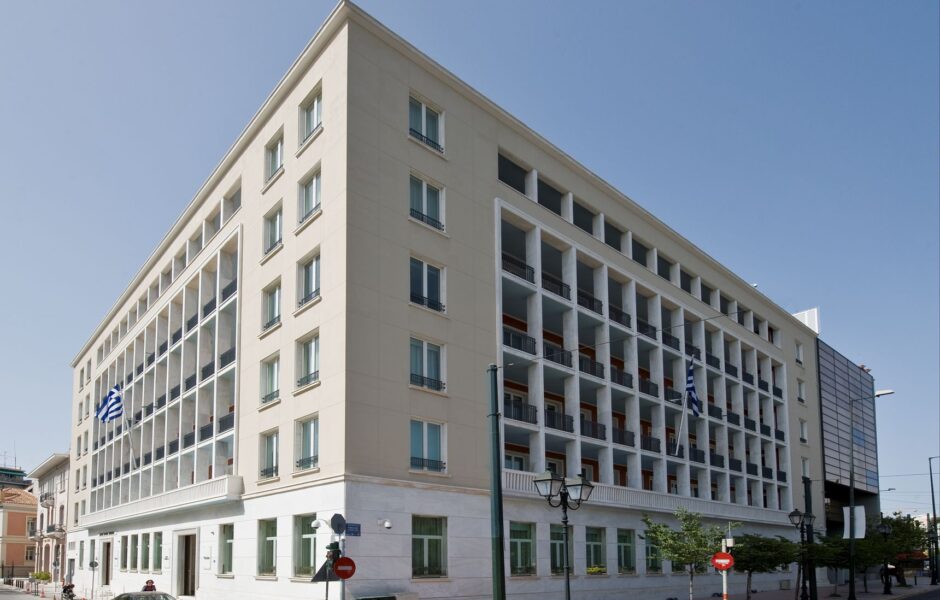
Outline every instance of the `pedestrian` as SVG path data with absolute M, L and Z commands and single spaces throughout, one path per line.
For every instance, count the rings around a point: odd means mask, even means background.
M 155 585 L 153 580 L 148 579 L 145 584 L 141 591 L 157 591 L 157 589 Z

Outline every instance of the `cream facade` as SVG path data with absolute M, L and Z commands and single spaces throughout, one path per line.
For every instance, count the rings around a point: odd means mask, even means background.
M 560 597 L 558 514 L 534 493 L 533 477 L 548 468 L 571 476 L 583 472 L 597 485 L 593 498 L 573 516 L 573 590 L 599 598 L 621 596 L 624 590 L 669 591 L 684 585 L 642 540 L 642 514 L 668 518 L 679 506 L 768 534 L 794 535 L 785 514 L 801 500 L 800 468 L 819 473 L 819 446 L 795 444 L 797 422 L 818 416 L 813 332 L 659 221 L 351 4 L 338 6 L 75 358 L 73 472 L 90 483 L 69 492 L 80 513 L 69 534 L 79 590 L 137 590 L 147 578 L 182 598 L 301 598 L 326 591 L 310 581 L 332 536 L 311 524 L 340 512 L 362 529 L 345 540 L 346 554 L 358 562 L 357 574 L 344 586 L 348 597 L 400 594 L 486 598 L 489 594 L 488 364 L 500 365 L 508 588 L 513 597 Z M 94 418 L 95 407 L 118 384 L 128 417 L 105 425 Z M 682 393 L 689 357 L 703 411 L 683 424 Z M 787 574 L 761 579 L 759 585 L 774 587 Z M 698 585 L 716 587 L 719 578 L 705 575 Z
M 52 455 L 30 472 L 28 477 L 34 481 L 33 488 L 34 494 L 38 496 L 35 519 L 30 530 L 30 539 L 35 541 L 33 552 L 35 559 L 35 570 L 51 573 L 53 582 L 68 581 L 74 573 L 74 564 L 66 561 L 67 538 L 66 533 L 69 517 L 73 518 L 73 524 L 77 522 L 77 512 L 68 510 L 68 500 L 69 468 L 70 464 L 69 455 L 65 453 L 58 453 Z M 75 478 L 75 485 L 79 484 L 79 479 Z

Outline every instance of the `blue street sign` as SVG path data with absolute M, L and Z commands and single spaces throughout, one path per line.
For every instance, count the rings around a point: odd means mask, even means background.
M 346 523 L 346 536 L 361 536 L 361 524 L 357 523 Z

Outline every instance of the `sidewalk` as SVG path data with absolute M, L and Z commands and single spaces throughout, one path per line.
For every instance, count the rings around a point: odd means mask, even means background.
M 893 599 L 902 598 L 932 590 L 936 591 L 938 599 L 940 596 L 940 586 L 929 586 L 929 579 L 918 578 L 918 585 L 905 588 L 892 586 L 893 595 L 887 597 Z M 856 586 L 856 595 L 859 600 L 872 600 L 876 598 L 884 600 L 887 596 L 883 595 L 883 584 L 876 578 L 868 584 L 869 593 L 865 593 L 860 581 Z M 798 600 L 799 596 L 797 590 L 788 590 L 784 591 L 768 591 L 753 593 L 751 595 L 752 600 Z M 834 585 L 826 583 L 818 586 L 817 590 L 819 600 L 828 600 L 834 589 Z M 745 592 L 731 589 L 729 595 L 729 600 L 744 600 L 746 596 Z M 839 597 L 846 599 L 848 594 L 848 586 L 844 584 L 838 587 Z

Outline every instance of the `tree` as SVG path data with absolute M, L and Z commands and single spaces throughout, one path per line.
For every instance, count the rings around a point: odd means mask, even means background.
M 882 521 L 891 527 L 891 532 L 888 537 L 886 550 L 889 558 L 895 562 L 900 562 L 906 557 L 922 551 L 928 545 L 927 531 L 921 523 L 909 515 L 903 515 L 898 511 L 890 517 L 883 517 Z M 899 565 L 896 571 L 899 586 L 907 586 L 903 568 Z
M 642 517 L 646 528 L 646 540 L 658 547 L 663 557 L 671 561 L 675 565 L 682 565 L 689 576 L 689 599 L 693 600 L 693 583 L 696 570 L 704 569 L 713 553 L 719 550 L 724 533 L 719 526 L 704 526 L 700 515 L 681 508 L 675 513 L 679 524 L 679 529 L 675 530 L 662 523 L 655 523 L 647 516 Z
M 836 536 L 820 537 L 814 544 L 806 546 L 810 557 L 816 565 L 836 569 L 847 569 L 849 565 L 849 552 L 848 541 Z M 836 579 L 833 594 L 838 594 L 838 579 Z
M 782 537 L 771 538 L 753 534 L 747 534 L 736 537 L 733 552 L 735 561 L 734 570 L 740 572 L 746 573 L 747 592 L 746 599 L 750 600 L 752 577 L 753 573 L 771 573 L 798 560 L 799 556 L 799 546 L 795 543 Z

